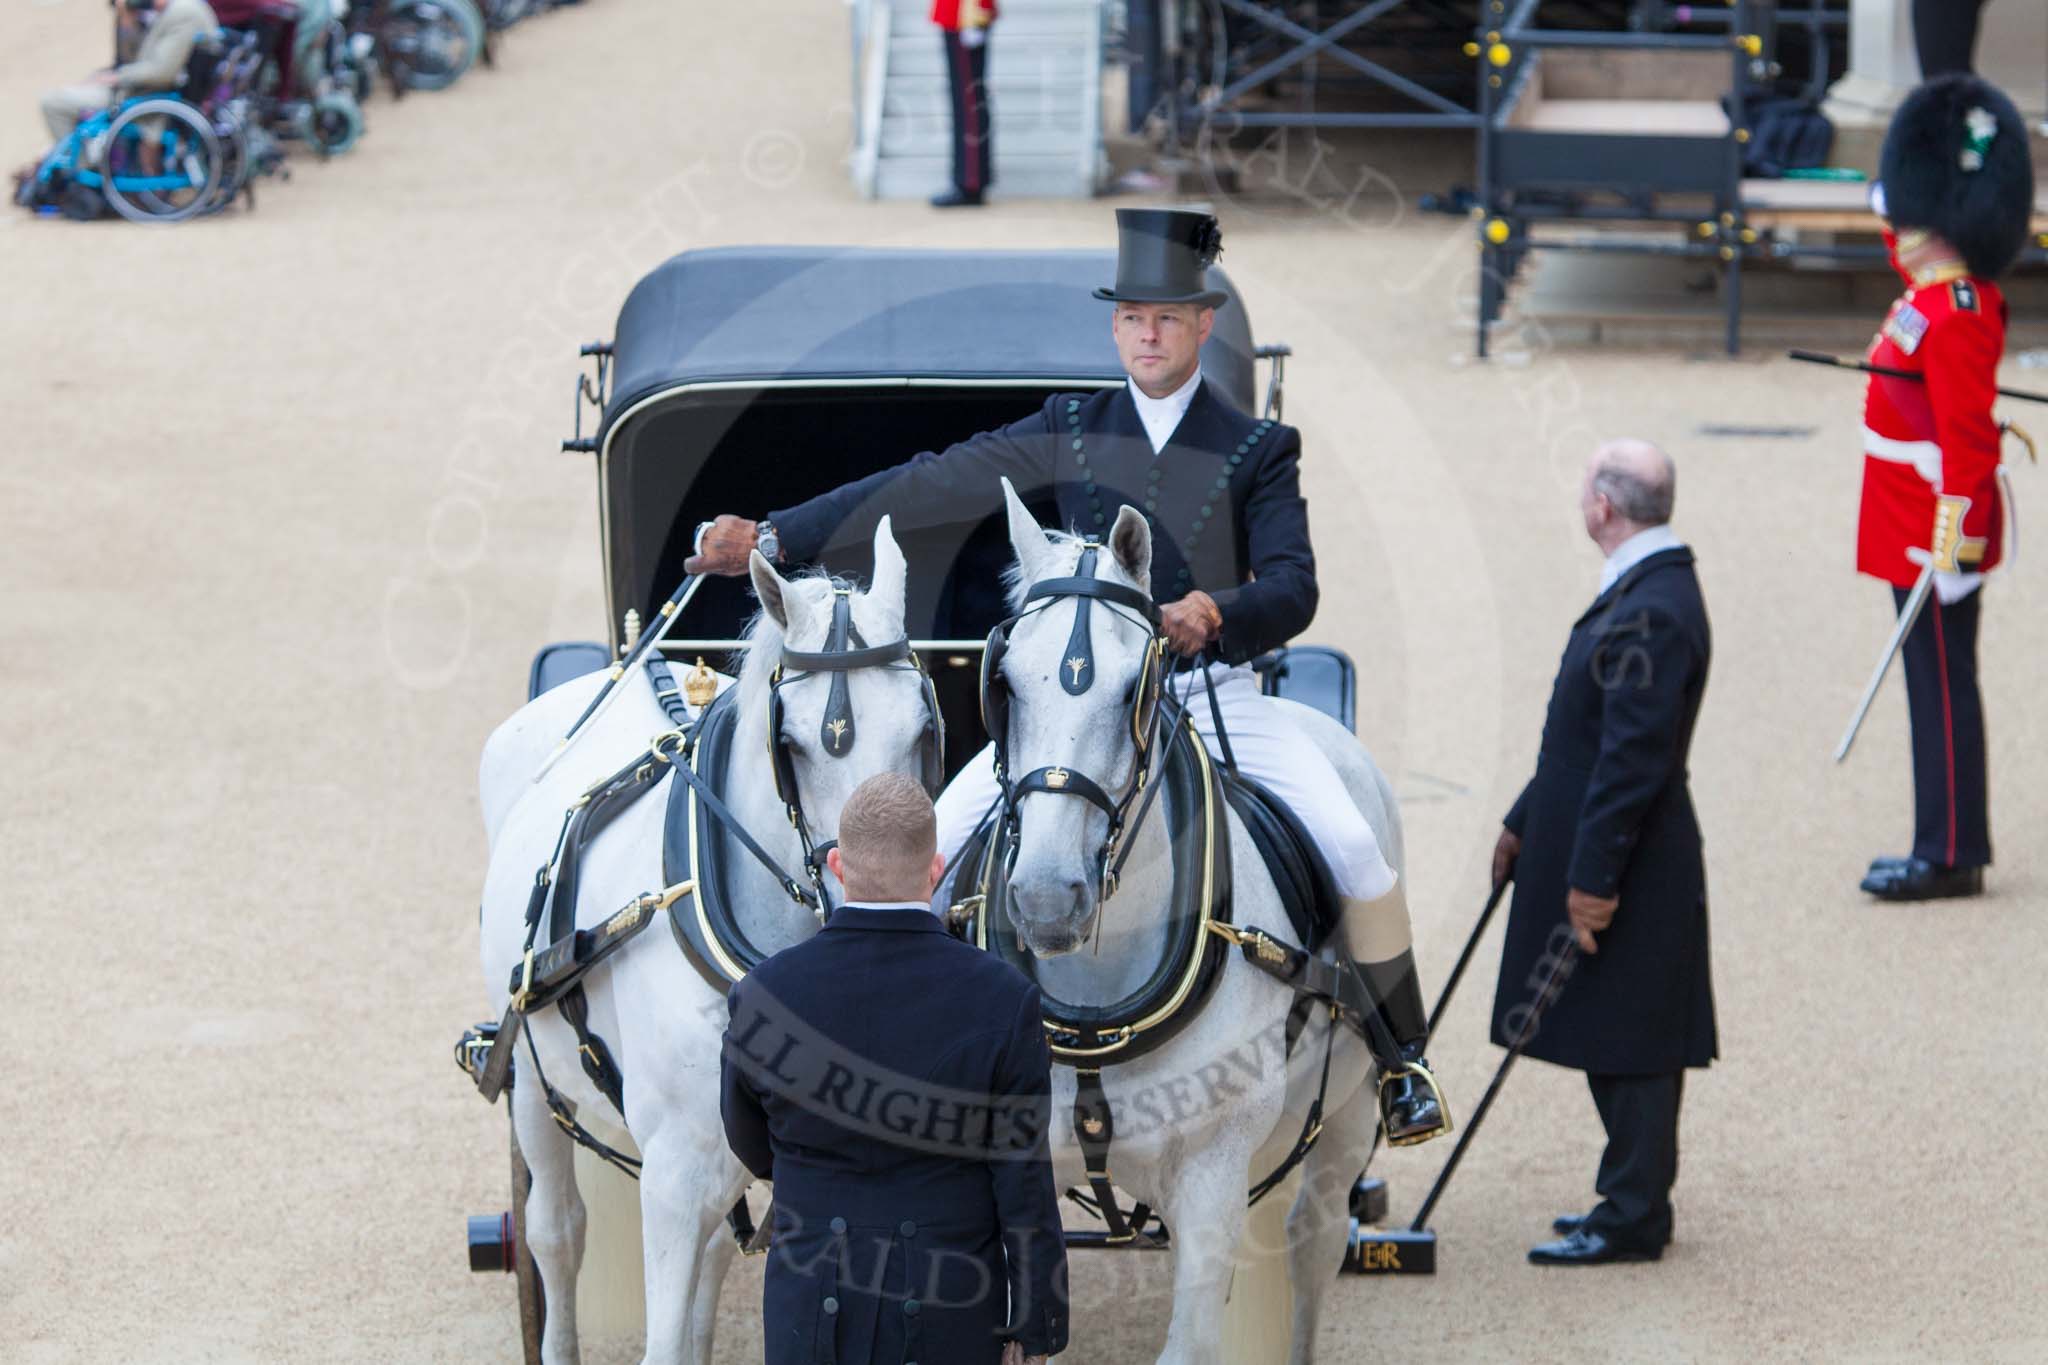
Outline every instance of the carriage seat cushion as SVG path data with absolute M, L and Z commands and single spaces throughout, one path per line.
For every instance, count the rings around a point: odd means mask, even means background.
M 1341 906 L 1330 869 L 1296 815 L 1263 786 L 1245 775 L 1224 775 L 1223 784 L 1227 800 L 1258 849 L 1279 893 L 1296 941 L 1312 951 L 1319 949 L 1340 920 Z

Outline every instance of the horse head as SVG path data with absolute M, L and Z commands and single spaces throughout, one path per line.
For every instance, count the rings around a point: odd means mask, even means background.
M 799 830 L 813 846 L 836 840 L 839 815 L 847 798 L 862 781 L 881 772 L 902 771 L 935 788 L 942 765 L 940 721 L 923 671 L 909 651 L 906 635 L 906 563 L 885 516 L 875 531 L 873 578 L 865 591 L 818 573 L 786 578 L 756 550 L 749 565 L 753 588 L 763 610 L 748 633 L 749 647 L 738 685 L 744 716 L 766 716 L 768 761 L 757 770 L 777 783 L 777 794 L 800 822 Z
M 1010 537 L 1018 559 L 1011 583 L 1012 618 L 987 684 L 1010 701 L 997 739 L 1018 822 L 1018 839 L 1009 874 L 1011 924 L 1031 953 L 1046 957 L 1072 952 L 1087 941 L 1102 906 L 1106 867 L 1141 772 L 1140 736 L 1132 727 L 1145 689 L 1156 684 L 1155 631 L 1140 610 L 1149 610 L 1151 535 L 1144 516 L 1126 504 L 1102 545 L 1042 529 L 1005 480 Z M 1111 586 L 1109 598 L 1067 592 L 1033 595 L 1039 584 L 1078 577 Z

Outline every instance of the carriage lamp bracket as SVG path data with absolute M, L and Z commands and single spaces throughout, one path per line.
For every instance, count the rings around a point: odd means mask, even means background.
M 595 375 L 578 373 L 573 398 L 573 435 L 560 444 L 564 452 L 595 453 L 597 449 L 597 435 L 585 437 L 582 432 L 582 416 L 586 402 L 596 409 L 600 423 L 608 395 L 609 381 L 614 350 L 612 342 L 599 341 L 585 344 L 579 348 L 579 356 L 595 358 Z
M 1284 392 L 1284 362 L 1292 353 L 1291 345 L 1283 343 L 1255 347 L 1253 354 L 1255 360 L 1262 359 L 1271 361 L 1271 370 L 1262 413 L 1264 417 L 1277 422 L 1281 420 Z

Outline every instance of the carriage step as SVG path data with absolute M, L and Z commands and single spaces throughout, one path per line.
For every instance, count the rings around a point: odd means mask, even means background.
M 1433 1230 L 1385 1229 L 1362 1225 L 1353 1218 L 1342 1269 L 1345 1274 L 1368 1275 L 1435 1275 L 1437 1236 Z

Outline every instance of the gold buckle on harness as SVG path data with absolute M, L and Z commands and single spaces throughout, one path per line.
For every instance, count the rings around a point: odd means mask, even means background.
M 1249 946 L 1261 961 L 1277 964 L 1284 963 L 1287 957 L 1287 949 L 1277 941 L 1255 928 L 1243 929 L 1211 919 L 1206 926 L 1209 930 L 1233 945 L 1241 947 Z

